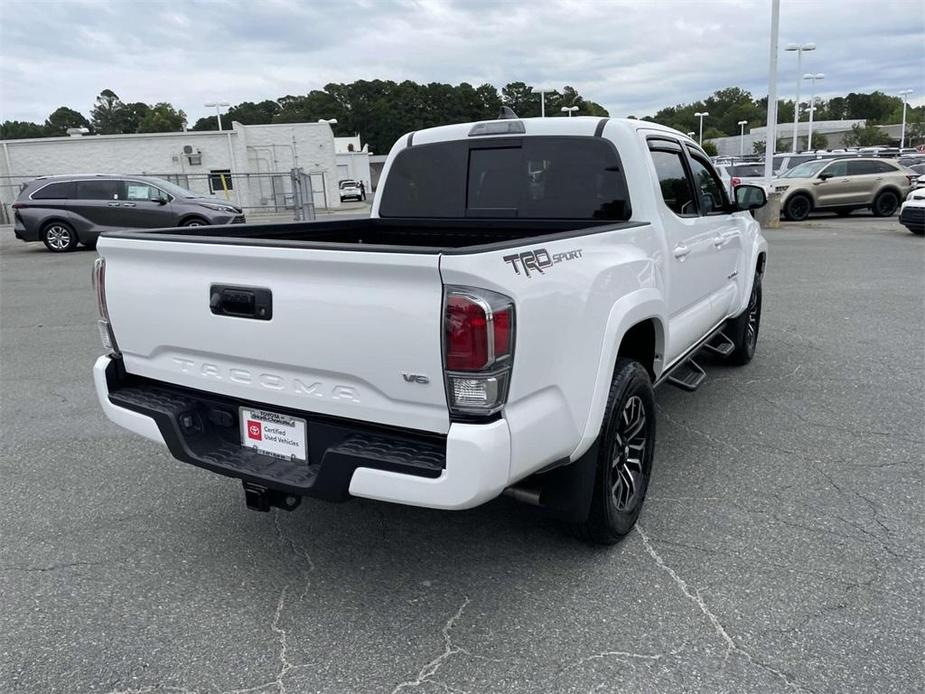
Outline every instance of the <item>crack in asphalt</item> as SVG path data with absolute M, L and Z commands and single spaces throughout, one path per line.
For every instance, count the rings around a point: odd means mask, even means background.
M 442 627 L 441 632 L 444 643 L 444 651 L 421 668 L 414 680 L 408 680 L 400 683 L 392 690 L 391 694 L 396 694 L 406 688 L 415 688 L 426 682 L 431 682 L 433 677 L 447 659 L 458 653 L 463 653 L 467 655 L 472 655 L 469 651 L 452 643 L 451 631 L 470 602 L 470 597 L 465 597 L 463 602 L 457 610 Z M 453 690 L 448 688 L 448 692 Z
M 749 652 L 740 647 L 725 628 L 715 613 L 710 609 L 697 589 L 692 590 L 688 583 L 670 566 L 669 566 L 655 549 L 643 528 L 637 522 L 635 529 L 641 538 L 646 551 L 660 569 L 667 573 L 685 596 L 696 605 L 702 614 L 707 617 L 717 635 L 726 645 L 726 659 L 733 654 L 737 654 L 743 657 L 749 662 L 782 680 L 789 689 L 796 691 L 813 691 L 807 687 L 797 684 L 790 675 L 770 665 L 759 660 Z

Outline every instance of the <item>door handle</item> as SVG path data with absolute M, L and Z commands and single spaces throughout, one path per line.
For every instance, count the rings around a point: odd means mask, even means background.
M 119 207 L 121 203 L 117 202 L 109 202 L 108 205 L 110 207 Z
M 674 249 L 673 253 L 674 257 L 682 261 L 690 254 L 690 248 L 683 244 L 678 244 Z
M 719 249 L 723 248 L 726 244 L 727 240 L 721 236 L 718 236 L 713 239 L 713 244 L 715 248 Z
M 130 202 L 126 202 L 121 204 L 121 206 L 126 207 L 136 207 L 136 203 Z

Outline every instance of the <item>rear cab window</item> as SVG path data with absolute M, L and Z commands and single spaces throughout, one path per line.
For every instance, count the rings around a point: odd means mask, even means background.
M 379 209 L 381 217 L 566 219 L 626 221 L 632 214 L 623 170 L 618 153 L 611 142 L 602 138 L 562 136 L 485 138 L 411 146 L 397 155 L 388 173 Z

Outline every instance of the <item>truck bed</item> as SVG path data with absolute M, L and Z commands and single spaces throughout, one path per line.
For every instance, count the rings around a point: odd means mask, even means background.
M 334 250 L 357 250 L 356 246 L 364 246 L 363 250 L 426 253 L 444 253 L 459 249 L 476 250 L 518 245 L 527 239 L 536 240 L 556 239 L 637 226 L 635 222 L 613 222 L 602 225 L 599 220 L 499 220 L 477 219 L 446 220 L 365 218 L 358 219 L 270 224 L 209 226 L 111 232 L 104 235 L 132 239 L 227 244 L 326 248 Z

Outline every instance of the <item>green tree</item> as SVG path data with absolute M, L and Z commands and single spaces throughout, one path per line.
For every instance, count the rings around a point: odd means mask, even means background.
M 819 132 L 813 132 L 811 138 L 811 143 L 809 143 L 808 149 L 813 150 L 828 149 L 828 140 L 827 136 Z
M 109 89 L 105 89 L 96 97 L 96 104 L 91 111 L 91 120 L 95 134 L 117 134 L 125 132 L 125 106 L 116 93 Z
M 716 145 L 710 141 L 704 141 L 702 144 L 702 148 L 707 155 L 712 156 L 718 156 L 718 151 Z
M 8 121 L 0 122 L 0 140 L 22 139 L 29 138 L 38 138 L 48 136 L 44 126 L 33 122 L 21 121 Z
M 62 136 L 67 134 L 67 129 L 84 127 L 89 129 L 90 125 L 89 121 L 79 112 L 68 107 L 62 106 L 57 109 L 49 115 L 45 122 L 45 131 L 48 136 Z
M 753 152 L 757 154 L 765 154 L 766 140 L 756 140 L 753 144 Z M 775 152 L 780 152 L 789 151 L 789 147 L 784 138 L 777 138 L 775 145 Z
M 891 140 L 890 136 L 874 124 L 856 124 L 851 127 L 851 131 L 844 136 L 843 141 L 846 146 L 851 147 L 860 147 L 882 145 L 890 144 Z
M 150 108 L 140 122 L 137 132 L 142 133 L 169 132 L 180 131 L 186 121 L 185 113 L 181 110 L 176 110 L 171 104 L 162 102 L 156 104 Z
M 150 110 L 149 106 L 141 101 L 125 104 L 122 116 L 123 120 L 122 133 L 137 133 L 142 122 Z

